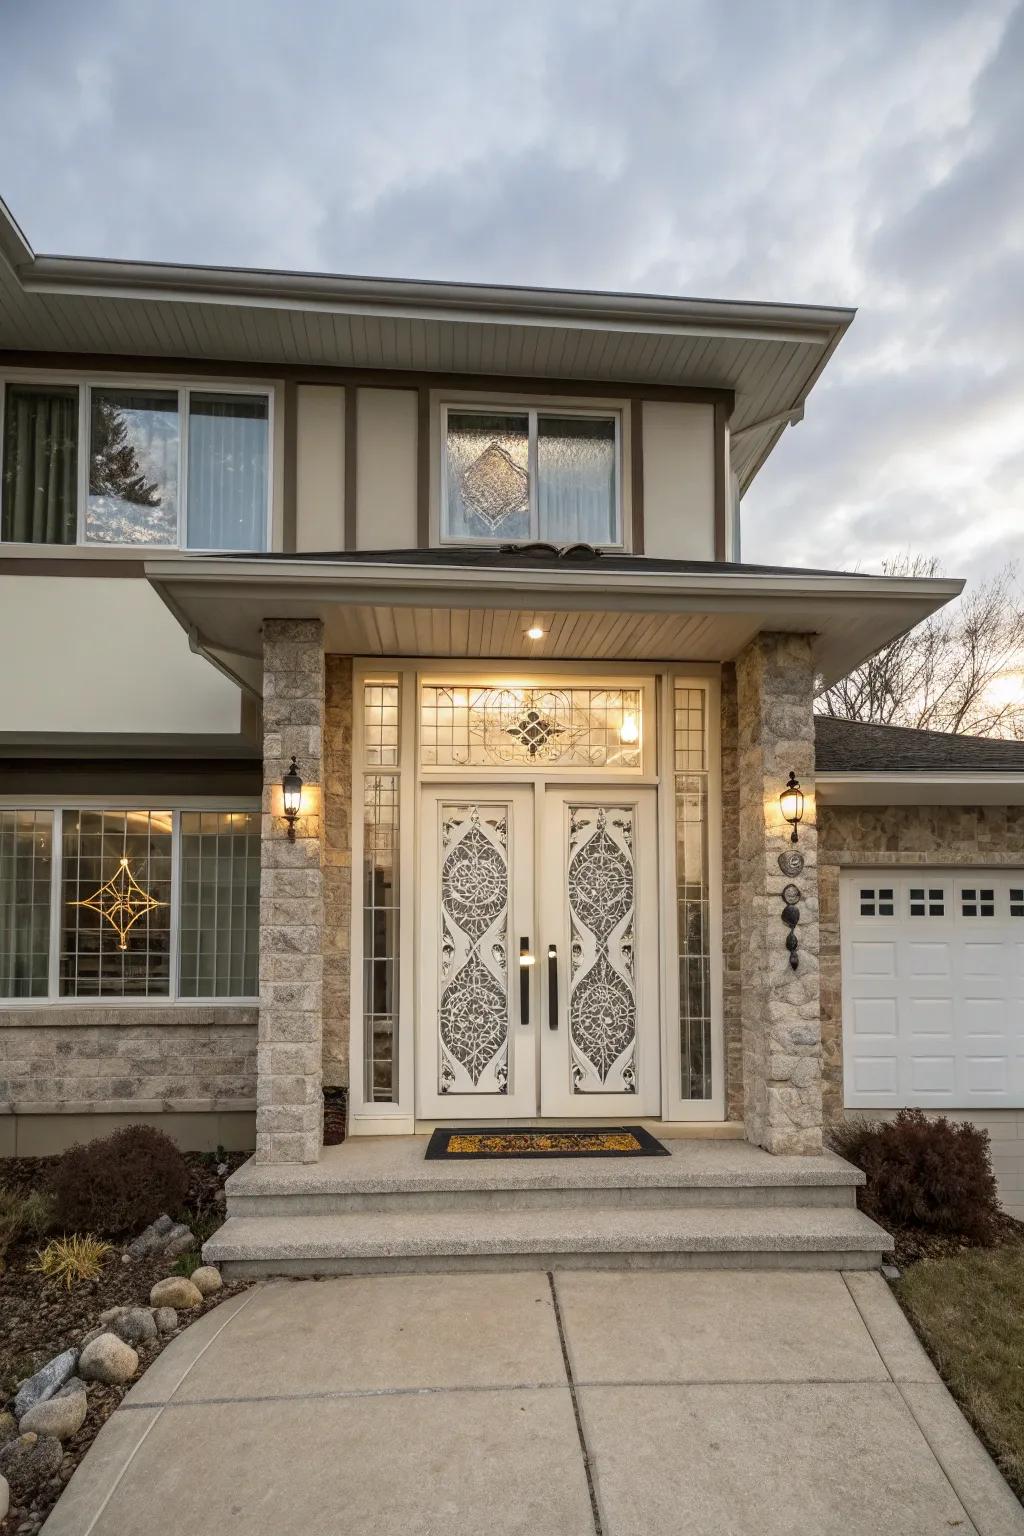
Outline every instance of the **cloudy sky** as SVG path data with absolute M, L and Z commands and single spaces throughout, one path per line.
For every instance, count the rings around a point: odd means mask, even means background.
M 860 315 L 811 400 L 806 422 L 787 434 L 744 502 L 745 557 L 872 569 L 902 550 L 940 556 L 948 572 L 977 578 L 1024 554 L 1024 7 L 1013 0 L 386 0 L 0 0 L 0 190 L 38 251 L 857 305 Z

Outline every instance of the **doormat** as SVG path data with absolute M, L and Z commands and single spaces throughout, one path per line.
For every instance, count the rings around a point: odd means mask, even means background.
M 427 1160 L 473 1160 L 511 1158 L 538 1158 L 670 1156 L 670 1151 L 641 1126 L 623 1126 L 596 1129 L 554 1128 L 543 1129 L 517 1128 L 489 1131 L 470 1128 L 434 1129 L 424 1155 Z

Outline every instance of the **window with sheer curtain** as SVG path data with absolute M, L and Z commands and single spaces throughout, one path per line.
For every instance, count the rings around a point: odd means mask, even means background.
M 562 545 L 583 542 L 603 547 L 621 544 L 619 501 L 619 422 L 617 414 L 529 409 L 494 410 L 449 407 L 445 412 L 445 444 L 442 537 L 449 541 L 518 543 L 537 539 Z
M 270 396 L 261 390 L 224 391 L 181 385 L 51 384 L 10 380 L 0 384 L 3 400 L 1 541 L 15 543 L 262 551 L 267 548 L 270 495 Z

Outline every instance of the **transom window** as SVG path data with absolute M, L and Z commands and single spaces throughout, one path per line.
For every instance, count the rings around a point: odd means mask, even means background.
M 80 809 L 52 810 L 0 809 L 0 998 L 249 998 L 258 995 L 260 816 L 255 810 Z
M 909 911 L 911 917 L 943 917 L 945 913 L 945 897 L 942 888 L 922 887 L 912 887 L 909 891 Z
M 859 891 L 859 899 L 860 917 L 893 917 L 895 912 L 894 888 L 890 887 L 881 888 L 877 887 L 869 888 L 862 887 Z
M 8 382 L 0 386 L 3 395 L 1 539 L 16 543 L 263 551 L 267 546 L 269 498 L 270 398 L 266 391 L 226 391 L 188 386 L 121 386 Z
M 525 408 L 503 409 L 451 406 L 444 408 L 444 466 L 441 517 L 441 540 L 457 542 L 521 542 L 540 540 L 561 545 L 583 542 L 601 546 L 621 545 L 619 413 Z
M 995 916 L 995 894 L 993 888 L 969 887 L 962 887 L 961 892 L 961 913 L 963 917 L 968 918 L 978 917 L 983 918 L 990 918 Z
M 641 768 L 643 743 L 643 689 L 579 686 L 515 686 L 423 684 L 420 701 L 420 761 L 425 768 L 456 767 L 584 768 L 635 771 Z

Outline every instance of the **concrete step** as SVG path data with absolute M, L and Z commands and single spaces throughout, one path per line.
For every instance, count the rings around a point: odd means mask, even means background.
M 653 1158 L 448 1161 L 426 1162 L 424 1156 L 426 1137 L 360 1139 L 326 1150 L 315 1165 L 267 1165 L 250 1161 L 227 1181 L 228 1217 L 322 1217 L 378 1213 L 422 1215 L 431 1212 L 476 1213 L 627 1208 L 631 1210 L 743 1208 L 854 1208 L 862 1174 L 839 1157 L 774 1157 L 743 1142 L 669 1141 L 671 1156 Z
M 891 1237 L 857 1209 L 765 1208 L 626 1210 L 587 1207 L 579 1210 L 393 1213 L 357 1213 L 348 1215 L 231 1217 L 203 1247 L 203 1260 L 220 1265 L 226 1277 L 552 1268 L 639 1268 L 740 1267 L 856 1269 L 875 1268 L 893 1245 Z

